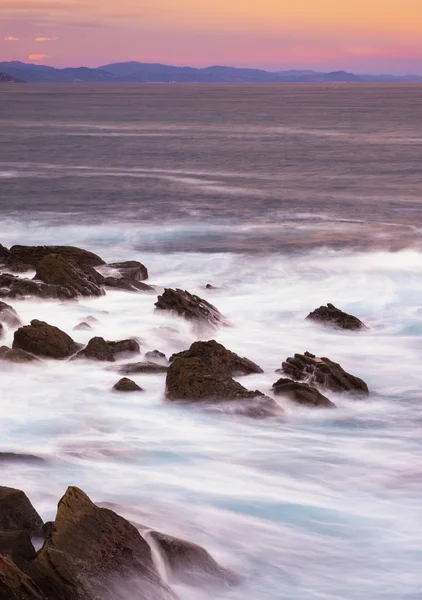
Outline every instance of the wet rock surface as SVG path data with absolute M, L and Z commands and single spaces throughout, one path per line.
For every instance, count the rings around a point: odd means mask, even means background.
M 140 362 L 136 363 L 129 363 L 121 366 L 117 369 L 119 373 L 128 375 L 133 374 L 139 374 L 143 373 L 147 374 L 158 373 L 166 373 L 168 370 L 168 366 L 158 364 L 154 362 Z
M 15 563 L 22 571 L 27 572 L 31 561 L 35 558 L 36 553 L 29 534 L 28 531 L 21 530 L 13 531 L 6 531 L 0 530 L 0 555 L 5 556 Z
M 104 282 L 104 278 L 92 267 L 86 265 L 82 266 L 77 263 L 67 259 L 58 254 L 50 254 L 41 259 L 37 266 L 37 270 L 34 279 L 55 286 L 66 289 L 70 298 L 75 298 L 79 296 L 102 296 L 105 292 L 101 286 Z
M 117 356 L 126 356 L 140 353 L 140 347 L 138 342 L 132 339 L 117 341 L 107 341 L 101 337 L 94 337 L 89 341 L 88 345 L 75 356 L 76 359 L 85 358 L 85 359 L 109 362 L 115 362 Z
M 283 362 L 281 371 L 296 381 L 305 381 L 311 385 L 315 384 L 335 392 L 347 392 L 358 395 L 368 395 L 369 392 L 367 384 L 361 379 L 347 372 L 338 364 L 325 357 L 319 358 L 308 352 L 302 354 L 296 354 L 292 357 L 287 358 L 285 362 Z
M 43 299 L 52 299 L 69 300 L 73 298 L 72 294 L 66 288 L 55 285 L 47 284 L 43 282 L 25 278 L 21 278 L 10 273 L 2 273 L 0 276 L 0 297 L 7 298 L 16 298 L 35 297 Z
M 140 282 L 146 280 L 149 276 L 147 268 L 141 262 L 137 261 L 124 261 L 120 262 L 112 263 L 105 266 L 117 270 L 120 276 L 128 280 L 132 280 Z
M 23 530 L 34 536 L 42 536 L 42 531 L 43 521 L 36 511 L 23 491 L 8 487 L 0 486 L 0 530 L 11 531 L 16 531 Z
M 113 390 L 119 392 L 140 392 L 144 391 L 142 388 L 133 381 L 127 378 L 122 378 L 113 386 Z
M 328 303 L 326 306 L 322 306 L 311 312 L 306 318 L 307 319 L 326 325 L 347 330 L 362 330 L 367 329 L 366 325 L 356 317 L 344 312 L 336 307 L 332 304 Z
M 286 378 L 280 378 L 272 387 L 274 395 L 284 396 L 295 403 L 312 407 L 331 408 L 336 408 L 335 404 L 323 395 L 315 388 L 303 383 L 299 383 Z
M 264 373 L 261 368 L 247 358 L 242 358 L 214 340 L 208 341 L 200 341 L 194 342 L 188 350 L 175 354 L 170 357 L 170 363 L 181 358 L 199 358 L 213 370 L 230 377 L 235 377 L 257 373 Z
M 4 302 L 0 301 L 0 322 L 6 325 L 10 328 L 16 328 L 22 325 L 21 319 L 19 318 L 18 314 L 14 308 L 8 304 Z
M 32 363 L 41 362 L 39 358 L 23 350 L 10 348 L 6 346 L 0 346 L 0 361 L 8 361 L 14 363 L 27 363 L 34 362 Z
M 5 556 L 0 556 L 0 600 L 49 600 L 42 593 L 32 580 L 19 569 L 10 559 Z
M 77 247 L 69 246 L 33 246 L 15 245 L 10 248 L 6 261 L 6 266 L 16 264 L 25 265 L 27 269 L 32 269 L 36 270 L 41 260 L 47 255 L 56 254 L 81 266 L 95 267 L 105 264 L 101 257 L 89 251 Z
M 155 288 L 152 286 L 136 280 L 131 280 L 123 277 L 119 278 L 113 277 L 106 277 L 104 281 L 105 286 L 122 290 L 134 292 L 154 292 Z
M 36 320 L 32 320 L 30 325 L 19 328 L 14 334 L 13 349 L 19 349 L 37 356 L 59 359 L 68 358 L 77 352 L 80 347 L 70 336 L 58 328 L 43 321 Z
M 164 290 L 163 294 L 159 296 L 155 305 L 158 310 L 166 310 L 192 321 L 202 324 L 214 329 L 221 325 L 226 324 L 226 320 L 217 308 L 205 300 L 189 292 L 178 289 L 172 289 L 168 288 Z

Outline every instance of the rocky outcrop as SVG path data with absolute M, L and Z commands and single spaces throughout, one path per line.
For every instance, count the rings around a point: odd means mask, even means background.
M 303 383 L 299 383 L 286 378 L 281 378 L 272 386 L 273 393 L 278 396 L 283 396 L 295 403 L 312 407 L 331 408 L 336 408 L 335 404 L 323 395 L 315 388 Z
M 332 304 L 328 303 L 327 306 L 322 306 L 310 313 L 306 318 L 307 319 L 326 325 L 347 330 L 360 330 L 367 329 L 366 325 L 355 316 L 348 314 L 337 308 Z
M 147 268 L 141 263 L 138 261 L 126 261 L 122 262 L 112 263 L 105 266 L 109 267 L 117 271 L 121 278 L 128 280 L 139 281 L 139 282 L 148 279 L 149 276 Z
M 16 298 L 35 297 L 43 299 L 53 299 L 68 300 L 73 298 L 72 294 L 66 288 L 49 284 L 43 282 L 25 278 L 21 278 L 10 273 L 2 273 L 0 276 L 0 297 L 6 298 Z
M 146 374 L 163 373 L 167 372 L 169 366 L 162 365 L 152 362 L 140 362 L 136 363 L 129 363 L 122 366 L 118 368 L 118 372 L 127 375 L 141 374 L 142 373 Z
M 168 366 L 168 362 L 167 358 L 165 354 L 157 350 L 153 350 L 146 353 L 145 353 L 144 357 L 145 361 L 154 363 L 159 364 L 164 366 Z
M 0 486 L 0 530 L 11 531 L 18 531 L 23 530 L 34 536 L 42 536 L 42 531 L 43 522 L 42 520 L 23 491 L 8 487 Z
M 25 265 L 27 269 L 37 269 L 40 262 L 45 256 L 53 254 L 62 256 L 64 259 L 69 260 L 76 264 L 81 266 L 94 267 L 106 264 L 98 255 L 86 250 L 71 246 L 31 246 L 15 245 L 10 248 L 6 263 L 6 267 L 12 268 L 14 264 Z
M 80 346 L 67 334 L 58 328 L 42 321 L 36 320 L 32 320 L 30 325 L 19 328 L 14 335 L 13 349 L 19 349 L 37 356 L 59 359 L 67 358 L 76 353 Z
M 311 385 L 315 384 L 335 392 L 347 392 L 359 395 L 367 395 L 369 392 L 367 384 L 361 379 L 347 372 L 338 364 L 325 357 L 319 358 L 308 352 L 302 354 L 296 354 L 292 357 L 287 358 L 285 362 L 283 362 L 281 371 L 296 381 L 305 381 Z
M 113 386 L 113 390 L 119 392 L 140 392 L 145 391 L 133 381 L 125 377 L 123 378 L 122 378 Z
M 47 284 L 56 286 L 66 289 L 69 293 L 69 297 L 75 298 L 79 296 L 102 296 L 105 292 L 101 286 L 104 282 L 104 278 L 93 267 L 87 266 L 81 266 L 71 260 L 69 260 L 58 254 L 50 254 L 41 259 L 37 266 L 37 270 L 34 279 L 41 281 Z
M 32 579 L 50 600 L 116 600 L 116 598 L 135 598 L 139 600 L 169 600 L 175 598 L 162 580 L 153 563 L 150 547 L 133 525 L 112 511 L 97 506 L 78 488 L 70 487 L 60 501 L 53 528 L 32 565 L 30 572 Z
M 147 539 L 152 539 L 158 547 L 164 561 L 169 579 L 171 581 L 184 583 L 193 586 L 200 586 L 208 584 L 233 585 L 239 583 L 238 577 L 232 572 L 220 566 L 210 554 L 203 548 L 196 544 L 155 531 L 152 531 L 147 533 Z
M 0 301 L 0 322 L 4 324 L 13 329 L 19 327 L 23 324 L 22 323 L 16 311 L 13 307 L 8 304 L 4 302 Z
M 208 341 L 200 341 L 194 342 L 188 350 L 175 354 L 170 357 L 170 362 L 182 358 L 198 358 L 213 370 L 228 377 L 235 377 L 257 373 L 262 373 L 263 371 L 260 367 L 248 359 L 239 356 L 214 340 Z
M 134 280 L 127 279 L 122 277 L 121 278 L 111 277 L 106 277 L 104 281 L 105 286 L 126 291 L 137 292 L 141 291 L 144 292 L 154 292 L 155 288 L 142 282 Z
M 40 359 L 33 355 L 23 350 L 15 348 L 13 349 L 6 346 L 0 346 L 0 361 L 8 361 L 14 363 L 19 363 L 40 362 Z
M 205 300 L 186 291 L 179 289 L 168 289 L 164 290 L 163 294 L 159 296 L 155 305 L 158 310 L 166 310 L 185 318 L 186 319 L 214 329 L 219 326 L 227 323 L 224 317 L 217 308 Z
M 0 600 L 47 600 L 46 598 L 32 580 L 26 575 L 8 558 L 4 556 L 0 556 Z
M 6 531 L 0 530 L 0 555 L 5 556 L 14 562 L 22 571 L 27 572 L 30 562 L 35 558 L 36 554 L 35 550 L 28 532 L 23 530 L 17 531 Z
M 138 342 L 132 339 L 117 341 L 107 341 L 101 337 L 94 337 L 89 341 L 88 345 L 75 356 L 75 359 L 82 358 L 93 360 L 108 362 L 115 362 L 117 356 L 126 356 L 140 353 L 140 347 Z

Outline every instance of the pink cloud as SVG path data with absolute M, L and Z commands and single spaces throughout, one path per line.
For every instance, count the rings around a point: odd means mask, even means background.
M 8 36 L 4 38 L 4 41 L 10 42 L 19 41 L 20 39 L 21 38 L 10 36 Z

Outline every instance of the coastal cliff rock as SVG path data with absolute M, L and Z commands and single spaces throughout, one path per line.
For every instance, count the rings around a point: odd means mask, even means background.
M 5 556 L 0 556 L 0 600 L 49 600 L 42 593 L 32 580 L 19 569 L 10 559 Z
M 118 341 L 107 341 L 101 337 L 94 337 L 89 341 L 88 345 L 75 356 L 74 359 L 83 358 L 93 360 L 108 362 L 114 362 L 119 355 L 124 356 L 136 354 L 140 354 L 140 348 L 139 344 L 136 340 L 130 339 Z
M 338 364 L 325 357 L 319 358 L 308 352 L 302 354 L 296 354 L 292 357 L 287 358 L 285 362 L 283 362 L 281 371 L 296 381 L 305 381 L 311 385 L 319 385 L 335 392 L 347 392 L 359 395 L 368 395 L 369 392 L 367 384 L 361 379 L 347 372 Z
M 34 581 L 50 600 L 116 600 L 116 598 L 135 598 L 139 600 L 167 600 L 174 599 L 173 594 L 162 580 L 153 563 L 150 547 L 133 525 L 109 509 L 97 507 L 80 488 L 69 487 L 59 504 L 56 518 L 53 527 L 30 569 L 30 575 Z
M 309 314 L 306 319 L 311 320 L 326 325 L 347 330 L 362 330 L 367 329 L 366 325 L 356 317 L 344 312 L 336 307 L 332 304 L 328 303 L 327 306 L 321 306 Z
M 79 296 L 100 296 L 106 294 L 101 286 L 104 282 L 104 278 L 92 267 L 86 265 L 81 266 L 71 260 L 69 260 L 58 254 L 51 254 L 42 258 L 38 264 L 36 274 L 33 279 L 68 290 L 70 297 L 75 298 Z
M 273 394 L 280 396 L 284 396 L 291 401 L 295 403 L 312 407 L 332 408 L 336 408 L 335 404 L 323 395 L 315 388 L 303 383 L 299 383 L 286 378 L 282 378 L 272 385 Z
M 0 486 L 0 530 L 9 531 L 18 531 L 23 530 L 34 536 L 42 536 L 42 531 L 43 521 L 36 511 L 23 491 L 8 487 Z
M 168 288 L 164 290 L 163 294 L 159 296 L 155 305 L 158 310 L 166 310 L 192 321 L 202 324 L 214 329 L 227 322 L 224 317 L 217 308 L 205 300 L 189 292 L 178 289 L 172 289 Z
M 200 341 L 194 342 L 188 350 L 175 354 L 170 357 L 170 363 L 181 358 L 198 358 L 214 371 L 218 372 L 222 375 L 229 377 L 235 377 L 257 373 L 262 373 L 263 371 L 260 367 L 248 359 L 239 356 L 214 340 L 208 341 Z
M 13 349 L 19 349 L 37 356 L 61 359 L 67 358 L 76 353 L 80 347 L 70 336 L 58 328 L 42 321 L 36 320 L 32 320 L 30 325 L 19 328 L 14 334 Z

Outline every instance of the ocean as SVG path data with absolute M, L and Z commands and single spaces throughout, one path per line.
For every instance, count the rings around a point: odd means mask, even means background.
M 110 391 L 118 376 L 100 363 L 48 362 L 42 367 L 0 364 L 0 451 L 32 453 L 45 459 L 45 463 L 0 464 L 0 484 L 24 489 L 44 520 L 54 519 L 57 503 L 69 484 L 79 486 L 95 501 L 111 503 L 122 516 L 198 543 L 243 578 L 239 587 L 215 591 L 176 585 L 180 600 L 412 600 L 421 599 L 422 385 L 422 86 L 361 85 L 42 85 L 4 85 L 0 89 L 0 244 L 72 244 L 96 252 L 107 261 L 140 260 L 148 267 L 152 286 L 184 288 L 213 302 L 234 325 L 217 331 L 214 339 L 263 367 L 264 373 L 239 379 L 247 387 L 269 394 L 283 360 L 304 351 L 328 357 L 367 382 L 372 394 L 364 400 L 328 393 L 338 410 L 311 410 L 279 400 L 287 412 L 283 420 L 253 420 L 197 407 L 165 403 L 165 374 L 133 377 L 146 393 L 120 396 Z M 197 338 L 187 322 L 154 310 L 155 295 L 110 290 L 106 296 L 69 303 L 29 300 L 11 302 L 25 322 L 37 317 L 65 330 L 78 342 L 87 343 L 93 333 L 72 329 L 89 314 L 100 320 L 94 333 L 109 339 L 140 338 L 143 352 L 157 349 L 169 355 L 187 348 Z M 329 302 L 359 317 L 369 328 L 359 334 L 323 328 L 304 319 L 311 310 Z M 3 343 L 12 344 L 12 331 Z

